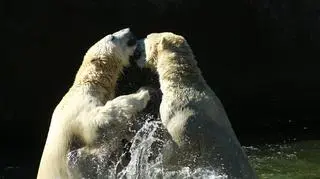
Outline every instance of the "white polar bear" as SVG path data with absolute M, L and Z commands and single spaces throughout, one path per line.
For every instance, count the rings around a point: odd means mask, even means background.
M 152 33 L 138 43 L 137 50 L 143 53 L 141 57 L 136 61 L 139 67 L 147 67 L 155 70 L 159 76 L 160 87 L 163 94 L 160 109 L 160 117 L 163 124 L 171 136 L 177 147 L 176 152 L 170 157 L 163 162 L 169 166 L 176 166 L 189 167 L 193 169 L 211 167 L 226 174 L 231 178 L 257 178 L 255 172 L 249 162 L 246 154 L 242 148 L 233 130 L 223 106 L 219 99 L 207 84 L 203 77 L 195 59 L 192 50 L 185 39 L 182 36 L 167 32 L 161 33 Z
M 72 86 L 55 109 L 53 113 L 47 138 L 40 163 L 37 178 L 40 179 L 65 179 L 67 178 L 80 177 L 69 171 L 67 155 L 69 151 L 82 147 L 78 149 L 90 153 L 93 151 L 100 150 L 104 144 L 106 150 L 115 151 L 121 149 L 121 139 L 125 137 L 127 130 L 127 123 L 135 114 L 145 108 L 150 98 L 148 91 L 143 89 L 133 94 L 121 96 L 113 99 L 117 80 L 124 67 L 129 65 L 129 57 L 132 56 L 136 47 L 136 41 L 133 35 L 128 28 L 106 36 L 91 47 L 86 54 Z M 107 141 L 101 140 L 102 136 L 107 136 Z M 74 146 L 77 142 L 79 146 Z

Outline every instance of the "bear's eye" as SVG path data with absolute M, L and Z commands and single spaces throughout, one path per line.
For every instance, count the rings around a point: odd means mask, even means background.
M 114 41 L 115 37 L 112 35 L 111 34 L 110 40 L 113 41 Z

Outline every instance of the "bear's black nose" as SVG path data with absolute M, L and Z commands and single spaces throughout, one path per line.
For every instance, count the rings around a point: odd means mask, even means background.
M 127 43 L 128 46 L 130 47 L 136 45 L 137 41 L 137 38 L 133 35 L 131 35 Z

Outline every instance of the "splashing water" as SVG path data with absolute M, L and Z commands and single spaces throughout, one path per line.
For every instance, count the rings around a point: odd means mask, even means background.
M 103 152 L 97 156 L 91 155 L 85 159 L 82 166 L 92 169 L 89 173 L 78 178 L 102 179 L 106 178 L 110 179 L 117 178 L 127 179 L 134 178 L 195 178 L 222 179 L 227 178 L 226 175 L 221 175 L 213 170 L 203 169 L 203 168 L 192 170 L 186 167 L 182 167 L 174 170 L 168 170 L 163 167 L 161 151 L 166 148 L 166 141 L 163 140 L 163 127 L 157 118 L 148 115 L 144 121 L 131 141 L 132 144 L 129 150 L 132 158 L 128 157 L 128 162 L 117 170 L 116 169 L 120 164 L 122 160 L 126 160 L 127 155 L 123 154 L 116 164 L 111 164 L 112 167 L 105 167 L 107 163 L 104 157 L 100 157 L 109 153 Z M 304 178 L 313 179 L 319 179 L 320 173 L 320 140 L 302 141 L 292 143 L 275 145 L 276 144 L 258 146 L 244 147 L 247 153 L 250 161 L 258 174 L 259 178 L 266 179 L 300 179 Z M 36 168 L 31 168 L 32 164 L 15 166 L 7 165 L 0 169 L 0 179 L 14 178 L 34 178 Z
M 130 143 L 129 149 L 116 159 L 117 163 L 107 163 L 106 158 L 111 159 L 112 155 L 104 150 L 109 148 L 106 146 L 102 149 L 91 155 L 85 155 L 85 158 L 81 158 L 80 163 L 75 162 L 73 165 L 77 165 L 78 170 L 87 172 L 80 178 L 96 178 L 100 179 L 109 178 L 129 179 L 136 178 L 142 179 L 155 178 L 161 178 L 165 179 L 172 178 L 194 178 L 223 179 L 228 178 L 227 175 L 221 174 L 214 169 L 200 168 L 191 170 L 189 167 L 178 167 L 170 168 L 163 162 L 166 157 L 166 151 L 173 151 L 170 136 L 166 131 L 158 118 L 150 115 L 146 115 L 137 120 L 142 121 L 137 124 L 137 129 Z M 303 141 L 289 144 L 254 146 L 244 148 L 249 157 L 249 159 L 258 174 L 259 178 L 281 179 L 316 178 L 320 175 L 320 141 Z
M 103 179 L 107 178 L 114 179 L 112 178 L 128 179 L 137 178 L 141 179 L 148 178 L 196 178 L 221 179 L 228 177 L 225 175 L 219 175 L 215 170 L 201 168 L 193 169 L 186 167 L 178 167 L 170 168 L 163 162 L 166 157 L 169 157 L 165 154 L 172 154 L 173 148 L 173 143 L 168 133 L 167 133 L 159 119 L 151 115 L 147 115 L 136 121 L 146 121 L 141 124 L 138 124 L 138 129 L 130 142 L 131 144 L 130 148 L 125 152 L 119 151 L 123 153 L 119 157 L 115 154 L 109 152 L 107 148 L 111 146 L 103 146 L 93 151 L 86 151 L 82 149 L 78 149 L 69 153 L 68 156 L 70 175 L 75 178 L 92 178 Z M 118 161 L 113 164 L 107 161 Z M 116 137 L 114 141 L 119 140 Z
M 198 168 L 199 169 L 192 170 L 187 167 L 181 167 L 172 171 L 171 169 L 170 171 L 164 167 L 163 160 L 165 151 L 169 151 L 173 149 L 171 147 L 172 145 L 171 140 L 166 140 L 169 139 L 169 135 L 163 127 L 162 123 L 158 120 L 148 120 L 136 134 L 132 140 L 132 144 L 130 150 L 131 155 L 131 159 L 127 166 L 120 172 L 118 173 L 117 178 L 124 178 L 122 179 L 131 178 L 206 178 L 210 179 L 221 178 L 226 178 L 226 175 L 218 175 L 215 171 L 211 170 Z

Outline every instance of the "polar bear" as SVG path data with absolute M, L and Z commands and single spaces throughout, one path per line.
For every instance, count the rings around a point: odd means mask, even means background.
M 177 147 L 176 152 L 163 162 L 172 166 L 183 166 L 193 168 L 213 167 L 217 170 L 229 175 L 229 178 L 257 178 L 256 174 L 249 162 L 246 154 L 240 144 L 235 134 L 222 104 L 219 99 L 205 81 L 198 66 L 192 51 L 184 37 L 170 32 L 163 32 L 161 33 L 151 33 L 145 39 L 139 40 L 138 44 L 137 51 L 142 53 L 141 57 L 136 60 L 137 66 L 150 68 L 156 71 L 159 77 L 160 88 L 162 92 L 162 100 L 160 106 L 160 117 L 163 124 L 171 136 Z
M 126 123 L 138 112 L 145 108 L 150 98 L 148 90 L 142 89 L 133 94 L 125 95 L 113 99 L 117 80 L 121 73 L 123 68 L 129 65 L 129 59 L 134 53 L 136 46 L 136 40 L 129 28 L 127 28 L 106 36 L 92 46 L 85 55 L 81 66 L 76 75 L 75 80 L 72 86 L 55 109 L 53 113 L 47 138 L 39 166 L 37 177 L 39 179 L 61 179 L 77 177 L 74 173 L 70 174 L 69 169 L 67 155 L 72 149 L 77 149 L 88 152 L 100 149 L 102 145 L 106 145 L 107 150 L 117 150 L 120 145 L 121 139 L 126 133 L 127 128 Z M 100 137 L 107 135 L 108 141 L 101 141 Z M 113 140 L 114 139 L 119 139 L 119 141 Z

